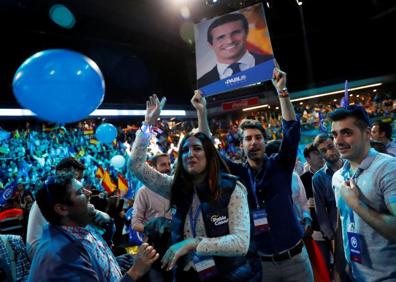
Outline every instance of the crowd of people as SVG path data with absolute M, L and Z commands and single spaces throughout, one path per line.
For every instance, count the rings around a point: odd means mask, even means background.
M 3 253 L 0 268 L 5 281 L 50 281 L 58 279 L 68 281 L 132 281 L 138 279 L 149 281 L 290 281 L 396 281 L 396 180 L 394 171 L 396 167 L 396 143 L 392 141 L 395 110 L 394 101 L 388 97 L 370 99 L 343 106 L 293 107 L 286 86 L 286 74 L 275 67 L 272 81 L 279 97 L 280 111 L 271 113 L 253 112 L 244 119 L 232 122 L 219 119 L 208 121 L 206 100 L 197 90 L 190 101 L 197 112 L 198 120 L 184 123 L 157 119 L 166 100 L 153 95 L 149 98 L 143 125 L 120 126 L 117 139 L 112 144 L 102 144 L 94 137 L 95 122 L 82 122 L 72 127 L 42 125 L 41 130 L 30 125 L 10 132 L 0 130 L 0 221 L 16 217 L 20 220 L 19 237 L 1 235 L 0 249 Z M 119 253 L 119 246 L 131 244 L 131 232 L 145 234 L 147 243 L 137 242 L 142 245 L 134 257 Z M 308 144 L 301 144 L 301 134 L 316 128 L 316 133 Z M 9 249 L 16 244 L 26 251 L 9 259 Z M 127 163 L 116 167 L 111 161 L 114 156 L 122 156 Z M 18 261 L 18 267 L 11 268 L 12 260 Z M 1 224 L 1 234 L 8 233 L 5 228 Z

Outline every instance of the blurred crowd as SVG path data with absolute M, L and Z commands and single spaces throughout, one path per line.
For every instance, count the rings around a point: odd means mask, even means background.
M 104 144 L 95 138 L 95 131 L 100 122 L 89 120 L 69 126 L 58 126 L 41 122 L 40 128 L 27 122 L 24 127 L 11 130 L 0 129 L 0 218 L 6 217 L 12 211 L 24 219 L 21 234 L 26 241 L 26 235 L 28 215 L 34 201 L 37 190 L 48 177 L 56 174 L 56 166 L 62 159 L 73 157 L 84 165 L 83 185 L 92 191 L 96 206 L 103 211 L 108 212 L 116 223 L 114 242 L 115 249 L 123 244 L 139 244 L 141 240 L 134 237 L 137 233 L 132 234 L 130 223 L 132 215 L 132 206 L 136 193 L 144 184 L 127 168 L 136 133 L 140 127 L 140 123 L 128 124 L 117 124 L 118 136 L 111 144 Z M 282 116 L 278 108 L 273 111 L 262 111 L 248 112 L 245 116 L 234 119 L 229 117 L 212 118 L 209 124 L 215 145 L 221 155 L 239 163 L 244 162 L 244 156 L 240 141 L 240 134 L 237 130 L 243 117 L 258 120 L 265 130 L 267 143 L 282 139 Z M 148 162 L 154 156 L 163 153 L 169 156 L 172 171 L 174 170 L 180 141 L 197 125 L 195 121 L 162 120 L 158 121 L 153 129 L 154 136 L 148 145 L 147 156 Z M 315 105 L 307 103 L 296 105 L 296 112 L 301 122 L 301 149 L 312 142 L 315 135 L 330 129 L 326 119 L 328 114 L 338 108 L 339 104 L 335 102 L 328 105 Z M 374 96 L 352 100 L 352 103 L 359 103 L 366 109 L 372 121 L 380 121 L 390 124 L 394 135 L 396 131 L 396 99 Z M 303 155 L 300 151 L 297 162 L 302 168 L 295 170 L 301 175 L 310 168 Z M 126 161 L 119 165 L 113 165 L 112 158 L 116 156 L 120 156 Z

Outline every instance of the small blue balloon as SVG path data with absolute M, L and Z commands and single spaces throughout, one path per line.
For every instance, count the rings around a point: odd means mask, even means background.
M 95 135 L 96 139 L 103 143 L 111 143 L 117 136 L 117 130 L 115 126 L 109 123 L 102 123 L 96 130 Z
M 13 80 L 13 88 L 14 94 L 20 105 L 24 108 L 30 109 L 33 112 L 40 118 L 51 122 L 62 123 L 66 123 L 75 122 L 83 119 L 95 110 L 102 102 L 104 97 L 105 85 L 102 73 L 96 63 L 89 58 L 79 53 L 73 51 L 61 49 L 52 49 L 39 52 L 27 59 L 18 69 Z

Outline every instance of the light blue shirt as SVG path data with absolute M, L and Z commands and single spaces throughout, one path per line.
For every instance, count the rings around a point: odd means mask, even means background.
M 396 158 L 396 142 L 392 141 L 390 142 L 386 145 L 387 153 L 393 155 L 391 156 L 395 156 Z
M 354 212 L 353 219 L 355 232 L 361 235 L 362 242 L 361 243 L 362 263 L 352 262 L 350 258 L 350 250 L 348 241 L 347 230 L 351 223 L 350 208 L 343 199 L 340 192 L 342 183 L 345 181 L 343 175 L 348 174 L 352 175 L 362 195 L 361 202 L 381 214 L 390 214 L 387 205 L 392 197 L 396 196 L 396 158 L 380 153 L 371 148 L 368 155 L 362 162 L 354 174 L 350 173 L 350 166 L 349 162 L 345 161 L 344 166 L 333 175 L 332 184 L 335 191 L 335 195 L 336 203 L 340 213 L 344 250 L 346 258 L 351 268 L 355 280 L 361 282 L 368 281 L 372 282 L 377 281 L 396 281 L 396 243 L 392 243 L 377 232 Z

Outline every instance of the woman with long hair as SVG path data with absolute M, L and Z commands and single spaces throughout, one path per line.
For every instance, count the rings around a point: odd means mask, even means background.
M 150 189 L 166 198 L 170 199 L 170 207 L 175 209 L 172 221 L 172 244 L 162 258 L 162 267 L 168 270 L 174 270 L 176 281 L 186 281 L 190 282 L 203 280 L 208 281 L 257 281 L 257 275 L 250 265 L 245 257 L 248 251 L 250 238 L 250 222 L 246 188 L 239 182 L 235 176 L 230 175 L 227 167 L 220 157 L 210 138 L 201 132 L 186 135 L 180 144 L 178 157 L 174 176 L 159 173 L 145 163 L 147 146 L 151 135 L 151 128 L 157 119 L 164 104 L 165 98 L 160 102 L 156 95 L 152 95 L 147 103 L 146 115 L 141 129 L 137 133 L 131 156 L 130 167 L 135 175 Z

